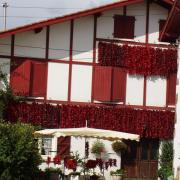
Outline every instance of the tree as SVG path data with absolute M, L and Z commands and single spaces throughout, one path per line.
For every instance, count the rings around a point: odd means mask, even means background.
M 159 164 L 160 162 L 160 168 L 158 172 L 160 178 L 164 180 L 167 180 L 169 176 L 173 175 L 173 145 L 172 141 L 164 141 L 162 144 L 161 152 L 162 150 L 159 160 L 160 160 Z
M 14 97 L 11 89 L 7 80 L 7 75 L 3 73 L 2 72 L 0 69 L 0 77 L 1 85 L 2 83 L 4 87 L 1 89 L 0 90 L 0 118 L 3 118 L 5 110 L 10 102 L 14 101 L 15 99 L 15 97 Z
M 41 157 L 38 150 L 38 143 L 34 138 L 33 134 L 35 130 L 33 126 L 29 124 L 25 124 L 18 122 L 15 124 L 8 123 L 6 122 L 0 121 L 0 179 L 5 180 L 27 180 L 32 178 L 33 176 L 38 170 L 38 166 L 41 162 Z
M 7 74 L 3 73 L 2 68 L 3 70 L 3 66 L 7 65 L 5 64 L 1 65 L 0 66 L 0 85 L 3 84 L 3 88 L 0 87 L 0 119 L 3 119 L 5 117 L 6 109 L 10 103 L 22 101 L 26 100 L 25 99 L 25 97 L 20 97 L 14 96 L 13 92 L 10 86 L 7 78 Z

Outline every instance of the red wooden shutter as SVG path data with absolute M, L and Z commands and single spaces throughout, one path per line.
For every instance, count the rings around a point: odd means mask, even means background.
M 126 89 L 126 76 L 127 74 L 125 70 L 121 68 L 113 68 L 113 85 L 112 89 L 113 87 L 112 92 L 112 101 L 118 101 L 123 102 L 125 101 Z
M 95 68 L 94 74 L 95 72 L 94 77 L 94 100 L 103 101 L 110 101 L 111 99 L 111 89 L 112 73 L 112 69 L 111 67 L 97 66 Z
M 63 156 L 64 157 L 70 155 L 70 144 L 71 140 L 70 137 L 59 137 L 57 143 L 57 153 L 59 156 Z
M 32 68 L 31 81 L 31 96 L 45 96 L 46 92 L 47 78 L 47 64 L 43 62 L 34 62 L 30 65 L 32 66 L 31 70 Z
M 168 87 L 167 92 L 168 90 L 167 97 L 167 104 L 170 105 L 175 105 L 176 103 L 176 83 L 177 75 L 178 74 L 175 73 L 171 74 L 168 78 Z
M 159 36 L 166 22 L 166 20 L 160 20 L 159 23 Z
M 11 62 L 11 69 L 10 80 L 10 84 L 14 94 L 17 95 L 29 96 L 30 78 L 30 61 L 28 60 L 17 59 L 13 59 Z
M 135 21 L 135 17 L 133 16 L 127 16 L 115 15 L 114 18 L 114 37 L 119 38 L 135 39 L 134 38 L 134 33 Z

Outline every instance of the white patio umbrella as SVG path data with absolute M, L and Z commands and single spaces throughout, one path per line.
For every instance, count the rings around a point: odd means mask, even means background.
M 58 137 L 62 136 L 64 137 L 68 136 L 81 137 L 97 138 L 107 140 L 113 141 L 116 140 L 122 140 L 122 139 L 139 141 L 140 137 L 139 135 L 135 134 L 121 132 L 110 130 L 98 129 L 92 128 L 85 127 L 81 128 L 69 128 L 51 129 L 46 129 L 38 131 L 35 132 L 35 135 L 38 136 L 54 136 Z

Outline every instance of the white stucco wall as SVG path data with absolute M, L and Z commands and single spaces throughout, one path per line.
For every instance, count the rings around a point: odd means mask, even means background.
M 85 17 L 74 20 L 74 25 L 73 42 L 73 61 L 79 61 L 88 62 L 92 62 L 93 60 L 93 46 L 94 28 L 94 17 L 92 16 L 87 16 L 89 17 Z
M 80 65 L 73 65 L 72 68 L 72 78 L 71 95 L 71 99 L 72 101 L 85 102 L 90 102 L 91 100 L 91 95 L 92 77 L 92 66 Z
M 123 13 L 123 8 L 116 8 L 116 9 L 108 11 L 103 12 L 101 16 L 97 19 L 97 38 L 107 38 L 111 39 L 113 38 L 114 28 L 114 21 L 113 17 L 115 14 L 120 15 L 124 14 Z
M 178 51 L 178 67 L 177 80 L 176 93 L 177 97 L 176 108 L 176 120 L 174 136 L 174 159 L 173 163 L 174 171 L 175 177 L 177 173 L 177 168 L 180 167 L 180 82 L 179 84 L 180 78 L 180 62 L 179 64 L 180 60 L 180 44 L 179 42 Z M 180 179 L 180 175 L 179 173 L 179 177 Z
M 146 30 L 146 3 L 144 2 L 132 5 L 127 6 L 126 10 L 127 16 L 135 16 L 136 21 L 135 22 L 135 28 L 134 33 L 135 31 L 135 36 L 133 40 L 137 42 L 145 42 L 146 36 L 145 38 Z M 152 43 L 158 43 L 159 33 L 159 20 L 163 19 L 167 19 L 166 18 L 168 14 L 168 10 L 154 3 L 150 3 L 149 16 L 149 42 Z M 113 16 L 116 14 L 122 15 L 123 14 L 123 10 L 122 8 L 118 8 L 113 10 L 103 12 L 102 16 L 99 17 L 97 21 L 97 37 L 100 38 L 107 38 L 111 39 L 113 38 L 114 26 L 114 21 Z
M 127 15 L 131 16 L 135 16 L 136 21 L 135 22 L 135 31 L 134 29 L 135 35 L 134 33 L 135 37 L 134 40 L 138 42 L 145 42 L 146 26 L 146 4 L 144 1 L 143 3 L 127 6 Z
M 10 55 L 11 53 L 11 36 L 7 36 L 9 37 L 0 38 L 0 55 Z
M 93 60 L 94 16 L 89 16 L 87 17 L 79 18 L 74 20 L 73 41 L 73 61 L 86 62 L 92 62 Z M 41 32 L 37 34 L 31 31 L 15 34 L 15 56 L 45 58 L 46 34 L 46 27 Z M 68 94 L 69 64 L 49 63 L 48 68 L 47 98 L 50 100 L 59 100 L 66 101 Z M 70 21 L 57 24 L 50 26 L 49 45 L 49 59 L 64 60 L 69 60 L 70 38 Z M 81 102 L 91 102 L 92 71 L 92 66 L 82 65 L 72 65 L 71 99 L 72 101 Z M 166 98 L 166 79 L 154 79 L 147 80 L 147 86 L 146 105 L 151 106 L 165 106 Z M 138 3 L 127 7 L 126 11 L 128 16 L 135 16 L 136 19 L 135 24 L 135 41 L 140 42 L 145 42 L 146 16 L 146 3 Z M 139 76 L 127 76 L 126 100 L 126 104 L 135 105 L 143 105 L 143 98 L 144 78 Z M 97 38 L 113 38 L 114 26 L 114 22 L 113 15 L 118 14 L 123 15 L 123 8 L 116 8 L 112 10 L 103 12 L 101 16 L 97 18 Z M 150 3 L 149 40 L 154 43 L 158 43 L 159 29 L 159 20 L 165 18 L 167 14 L 167 10 L 154 3 Z M 1 42 L 9 44 L 2 47 L 0 51 L 6 51 L 3 55 L 10 54 L 10 43 L 11 37 L 9 36 L 6 38 L 0 38 L 0 47 L 1 47 Z
M 67 21 L 67 22 L 59 24 L 57 24 L 50 26 L 49 43 L 49 59 L 54 59 L 69 60 L 69 56 L 70 42 L 70 21 Z
M 166 20 L 168 14 L 168 10 L 154 3 L 151 3 L 150 7 L 149 16 L 149 43 L 157 43 L 159 42 L 158 38 L 159 40 L 159 20 Z
M 143 99 L 144 83 L 144 77 L 139 75 L 130 75 L 128 74 L 127 78 L 126 95 L 126 104 L 129 105 L 143 105 Z
M 15 56 L 30 57 L 41 58 L 45 58 L 45 54 L 46 40 L 46 28 L 44 27 L 42 31 L 38 33 L 35 33 L 33 30 L 31 31 L 21 33 L 17 33 L 15 36 L 15 47 L 14 52 Z
M 47 99 L 52 100 L 58 100 L 67 101 L 68 93 L 68 84 L 69 70 L 69 66 L 68 64 L 54 63 L 48 63 L 48 73 L 47 90 Z

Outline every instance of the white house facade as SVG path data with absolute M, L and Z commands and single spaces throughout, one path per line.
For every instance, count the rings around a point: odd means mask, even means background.
M 126 0 L 120 0 L 115 3 L 36 23 L 8 30 L 0 33 L 0 63 L 2 65 L 2 71 L 8 75 L 9 81 L 15 95 L 28 97 L 27 102 L 10 106 L 7 119 L 11 121 L 15 118 L 21 118 L 23 122 L 32 123 L 36 125 L 41 125 L 45 128 L 72 128 L 85 126 L 87 121 L 89 127 L 113 130 L 141 135 L 141 142 L 125 141 L 129 149 L 129 154 L 121 158 L 112 151 L 111 142 L 104 141 L 106 148 L 110 155 L 110 159 L 117 159 L 117 166 L 122 166 L 126 171 L 125 179 L 157 179 L 158 160 L 157 155 L 161 139 L 172 139 L 175 119 L 176 89 L 177 63 L 177 47 L 168 43 L 164 43 L 159 40 L 160 34 L 166 22 L 169 12 L 172 7 L 173 2 L 169 0 L 162 1 Z M 82 138 L 73 138 L 46 139 L 47 151 L 45 157 L 51 156 L 52 158 L 58 154 L 62 156 L 70 151 L 77 152 L 83 156 L 85 151 L 85 140 Z M 110 166 L 105 173 L 109 178 Z M 91 148 L 94 139 L 89 139 Z M 47 152 L 49 147 L 52 153 Z M 179 105 L 177 105 L 177 117 L 178 115 L 178 109 Z M 93 158 L 92 153 L 89 157 Z M 0 85 L 3 88 L 2 82 Z

